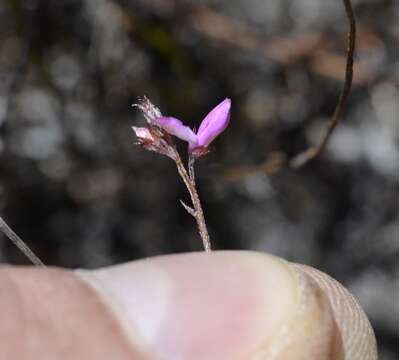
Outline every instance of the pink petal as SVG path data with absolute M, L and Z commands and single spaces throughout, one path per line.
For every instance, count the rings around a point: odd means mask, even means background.
M 227 98 L 223 101 L 212 110 L 208 114 L 202 121 L 197 133 L 198 143 L 191 148 L 200 147 L 206 147 L 221 133 L 225 130 L 229 123 L 230 117 L 231 100 Z
M 171 117 L 160 117 L 155 119 L 154 118 L 154 123 L 163 129 L 170 134 L 190 143 L 197 143 L 197 137 L 193 131 L 189 127 L 184 125 L 181 121 L 175 118 Z

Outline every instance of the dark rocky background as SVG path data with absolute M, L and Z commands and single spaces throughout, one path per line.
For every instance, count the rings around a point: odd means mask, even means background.
M 231 126 L 214 144 L 215 151 L 197 164 L 199 186 L 214 247 L 222 249 L 250 249 L 270 252 L 291 260 L 312 265 L 330 274 L 347 286 L 360 299 L 377 333 L 382 360 L 399 358 L 399 2 L 392 0 L 353 0 L 359 28 L 355 84 L 344 118 L 323 156 L 299 171 L 288 170 L 267 178 L 263 173 L 232 179 L 225 173 L 238 167 L 259 165 L 272 153 L 279 150 L 291 156 L 316 141 L 334 109 L 343 81 L 347 25 L 341 1 L 307 0 L 219 0 L 186 1 L 174 0 L 1 0 L 0 7 L 0 213 L 47 264 L 69 267 L 98 267 L 147 256 L 202 249 L 193 220 L 177 202 L 188 197 L 171 161 L 135 147 L 130 125 L 144 124 L 144 118 L 130 106 L 138 95 L 146 94 L 167 114 L 173 115 L 195 126 L 210 109 L 225 97 L 232 97 L 233 103 Z M 1 262 L 21 264 L 27 261 L 8 240 L 0 238 Z

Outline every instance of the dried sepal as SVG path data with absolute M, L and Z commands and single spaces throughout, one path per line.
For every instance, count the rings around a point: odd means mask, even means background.
M 141 97 L 138 97 L 138 103 L 131 106 L 139 108 L 142 111 L 145 118 L 150 125 L 152 125 L 153 124 L 155 119 L 162 117 L 162 114 L 160 110 L 153 103 L 152 105 L 151 101 L 145 96 Z
M 131 126 L 138 140 L 137 144 L 142 145 L 148 143 L 150 143 L 154 141 L 154 138 L 151 132 L 148 128 Z
M 133 127 L 132 128 L 137 138 L 137 144 L 149 151 L 155 152 L 160 154 L 165 155 L 174 160 L 176 159 L 176 150 L 169 136 L 162 131 L 162 130 L 152 126 L 148 128 L 140 127 Z

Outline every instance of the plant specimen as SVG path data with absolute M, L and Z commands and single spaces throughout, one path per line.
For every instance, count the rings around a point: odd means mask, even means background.
M 217 136 L 225 130 L 229 123 L 230 118 L 231 100 L 227 98 L 210 111 L 202 121 L 197 131 L 195 132 L 176 118 L 162 116 L 160 110 L 156 107 L 145 97 L 139 99 L 138 103 L 134 105 L 142 111 L 147 122 L 147 127 L 132 127 L 138 140 L 137 144 L 148 150 L 167 156 L 173 160 L 176 164 L 178 173 L 182 179 L 190 195 L 192 203 L 192 207 L 180 201 L 189 214 L 195 218 L 205 251 L 211 251 L 211 244 L 201 204 L 196 185 L 194 167 L 195 160 L 209 152 L 209 145 Z M 173 141 L 172 135 L 188 143 L 188 162 L 187 169 L 184 165 L 180 155 Z

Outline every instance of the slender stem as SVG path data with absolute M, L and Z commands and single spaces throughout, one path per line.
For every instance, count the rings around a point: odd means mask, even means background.
M 327 126 L 321 139 L 318 144 L 307 149 L 296 155 L 291 160 L 282 159 L 275 165 L 274 159 L 267 160 L 257 166 L 253 167 L 234 168 L 226 171 L 225 178 L 233 180 L 238 180 L 258 173 L 262 173 L 268 175 L 274 175 L 287 168 L 287 166 L 296 169 L 305 165 L 320 155 L 327 145 L 335 129 L 341 120 L 352 87 L 354 68 L 354 58 L 356 43 L 356 20 L 351 0 L 342 0 L 344 5 L 347 18 L 349 24 L 348 41 L 346 57 L 346 63 L 344 85 L 333 115 Z
M 34 265 L 43 267 L 45 266 L 43 262 L 39 259 L 22 239 L 10 228 L 4 220 L 0 217 L 0 229 L 21 251 Z
M 195 158 L 193 156 L 189 155 L 188 165 L 189 175 L 191 179 L 194 183 L 195 185 L 195 173 L 194 168 Z
M 175 161 L 179 174 L 183 180 L 190 194 L 190 195 L 194 209 L 194 216 L 196 220 L 199 232 L 203 243 L 204 249 L 207 253 L 211 251 L 211 244 L 202 208 L 200 200 L 196 188 L 193 168 L 194 162 L 190 157 L 189 164 L 189 168 L 190 176 L 187 172 L 186 168 L 185 168 L 179 155 L 176 151 Z
M 341 119 L 343 113 L 351 90 L 353 78 L 353 72 L 354 58 L 356 39 L 356 22 L 351 0 L 343 0 L 344 5 L 349 24 L 348 44 L 344 86 L 334 113 L 320 142 L 317 146 L 312 147 L 297 155 L 290 161 L 290 167 L 297 168 L 303 166 L 318 156 L 325 148 L 330 138 Z

